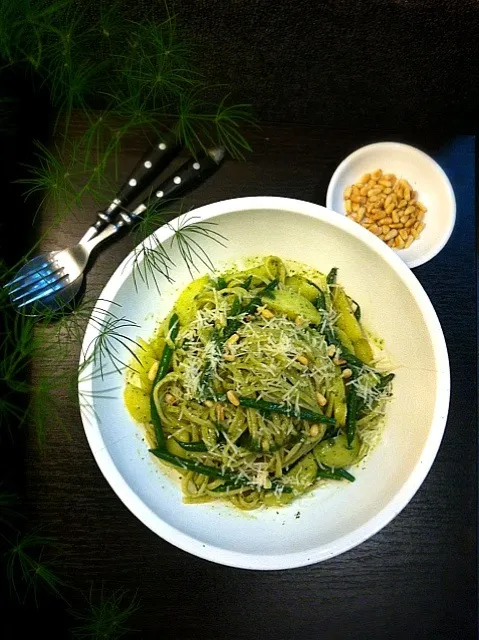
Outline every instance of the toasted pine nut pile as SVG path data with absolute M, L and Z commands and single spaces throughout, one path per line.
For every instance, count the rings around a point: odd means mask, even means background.
M 408 249 L 413 241 L 419 238 L 425 226 L 423 219 L 427 209 L 417 198 L 417 193 L 405 179 L 397 179 L 394 174 L 384 174 L 380 168 L 373 172 L 364 174 L 358 182 L 346 188 L 344 194 L 346 216 L 355 221 L 381 239 L 392 248 L 399 249 Z

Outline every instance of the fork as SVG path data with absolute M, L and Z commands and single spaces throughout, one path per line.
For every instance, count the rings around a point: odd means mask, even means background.
M 211 174 L 223 160 L 225 152 L 223 148 L 218 147 L 199 154 L 185 163 L 155 189 L 154 194 L 150 195 L 131 212 L 123 208 L 126 202 L 130 200 L 148 181 L 142 172 L 138 173 L 141 163 L 145 169 L 153 169 L 153 160 L 142 160 L 134 172 L 137 177 L 130 177 L 127 183 L 128 188 L 124 187 L 106 210 L 98 215 L 98 220 L 87 231 L 77 245 L 61 251 L 54 251 L 37 256 L 21 267 L 14 278 L 4 286 L 12 304 L 19 310 L 35 315 L 40 311 L 38 307 L 41 302 L 41 310 L 55 311 L 65 306 L 74 299 L 80 289 L 85 271 L 93 250 L 108 239 L 118 235 L 122 230 L 131 227 L 153 203 L 166 202 L 191 189 Z M 155 167 L 163 165 L 167 156 L 171 157 L 171 153 L 155 155 Z M 152 164 L 147 167 L 147 162 Z

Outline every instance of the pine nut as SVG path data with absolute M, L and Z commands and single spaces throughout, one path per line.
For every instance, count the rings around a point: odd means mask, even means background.
M 327 404 L 327 400 L 325 396 L 319 392 L 318 393 L 317 391 L 316 396 L 319 406 L 323 407 L 324 406 Z
M 261 310 L 261 314 L 263 318 L 268 320 L 273 318 L 275 314 L 268 309 L 264 308 Z
M 397 236 L 395 240 L 395 246 L 400 249 L 404 247 L 405 245 L 404 239 L 400 236 Z
M 231 390 L 229 390 L 226 395 L 230 403 L 237 407 L 240 406 L 240 402 L 235 392 Z
M 310 437 L 315 438 L 319 435 L 319 426 L 318 424 L 314 424 L 310 427 L 309 432 Z
M 226 342 L 227 345 L 232 345 L 236 343 L 239 339 L 239 334 L 237 333 L 235 333 L 231 335 Z
M 165 402 L 169 405 L 174 405 L 177 401 L 177 399 L 170 393 L 166 393 L 165 396 Z
M 407 180 L 403 178 L 398 179 L 393 173 L 384 173 L 380 168 L 370 173 L 365 174 L 356 182 L 346 187 L 343 192 L 345 211 L 345 215 L 370 231 L 389 246 L 398 249 L 407 248 L 419 235 L 423 228 L 424 213 L 428 210 L 418 199 L 418 194 Z
M 352 375 L 352 370 L 349 368 L 347 368 L 343 370 L 342 375 L 343 378 L 350 378 Z
M 223 357 L 224 360 L 230 362 L 231 362 L 235 361 L 236 357 L 234 354 L 225 354 Z
M 214 405 L 213 401 L 209 400 L 206 400 L 204 403 L 205 406 L 209 408 L 212 408 Z
M 388 241 L 395 238 L 398 234 L 398 231 L 395 229 L 393 229 L 389 231 L 389 233 L 385 236 L 385 240 Z
M 224 406 L 220 404 L 217 404 L 216 407 L 216 412 L 218 421 L 220 422 L 224 421 L 225 416 L 224 415 Z
M 340 366 L 344 364 L 346 364 L 346 360 L 345 360 L 341 358 L 337 358 L 337 357 L 333 359 L 333 363 L 338 366 Z
M 327 354 L 329 357 L 333 357 L 335 353 L 336 349 L 335 345 L 329 345 L 327 350 Z
M 152 382 L 155 380 L 158 371 L 159 365 L 159 361 L 155 361 L 149 370 L 148 375 L 148 380 Z
M 298 355 L 296 358 L 297 361 L 304 365 L 307 365 L 309 361 L 308 362 L 308 358 L 302 355 Z

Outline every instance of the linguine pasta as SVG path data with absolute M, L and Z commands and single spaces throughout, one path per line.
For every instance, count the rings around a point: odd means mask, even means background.
M 142 348 L 128 375 L 124 401 L 135 420 L 145 425 L 152 453 L 161 461 L 180 470 L 184 502 L 195 503 L 226 499 L 242 510 L 288 503 L 326 480 L 355 481 L 349 469 L 363 459 L 380 436 L 385 402 L 391 394 L 392 375 L 379 371 L 360 319 L 360 309 L 336 281 L 336 269 L 327 276 L 316 271 L 301 272 L 275 257 L 268 257 L 252 269 L 224 273 L 215 279 L 205 276 L 191 283 L 178 298 L 174 308 L 150 343 L 141 343 Z

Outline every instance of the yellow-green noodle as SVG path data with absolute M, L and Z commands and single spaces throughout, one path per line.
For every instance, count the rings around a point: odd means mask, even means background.
M 234 392 L 234 399 L 245 397 L 310 411 L 334 418 L 340 435 L 345 427 L 347 385 L 354 384 L 364 401 L 363 416 L 357 421 L 354 454 L 346 454 L 355 463 L 364 457 L 380 432 L 385 399 L 389 393 L 388 388 L 378 392 L 374 387 L 379 378 L 374 369 L 366 365 L 350 381 L 343 376 L 344 368 L 338 348 L 333 357 L 324 330 L 334 328 L 337 316 L 325 275 L 309 270 L 308 279 L 301 276 L 291 277 L 285 264 L 277 257 L 268 257 L 255 268 L 240 272 L 231 271 L 216 278 L 205 277 L 192 284 L 179 298 L 174 308 L 180 319 L 180 328 L 175 343 L 170 371 L 151 389 L 151 371 L 169 339 L 166 320 L 153 342 L 144 346 L 140 371 L 129 375 L 127 405 L 137 421 L 148 423 L 148 411 L 141 412 L 142 403 L 152 392 L 169 452 L 236 475 L 244 484 L 219 492 L 225 481 L 190 471 L 182 472 L 181 486 L 186 503 L 199 503 L 214 500 L 228 500 L 238 508 L 248 509 L 285 503 L 310 490 L 323 480 L 311 476 L 313 449 L 320 469 L 322 460 L 316 448 L 327 432 L 327 425 L 271 412 L 240 406 L 228 399 L 228 392 Z M 262 299 L 258 309 L 247 315 L 243 310 L 273 281 L 277 281 L 276 292 L 286 291 L 300 306 L 296 317 L 288 307 L 286 314 L 279 312 L 276 297 Z M 320 322 L 317 326 L 307 315 L 314 306 L 302 293 L 314 298 L 315 288 L 325 296 L 326 308 L 321 311 Z M 185 451 L 178 442 L 204 444 L 206 451 Z M 232 322 L 237 322 L 232 338 L 223 339 Z M 230 316 L 235 304 L 242 309 L 240 315 Z M 147 427 L 150 444 L 155 448 L 151 428 Z

